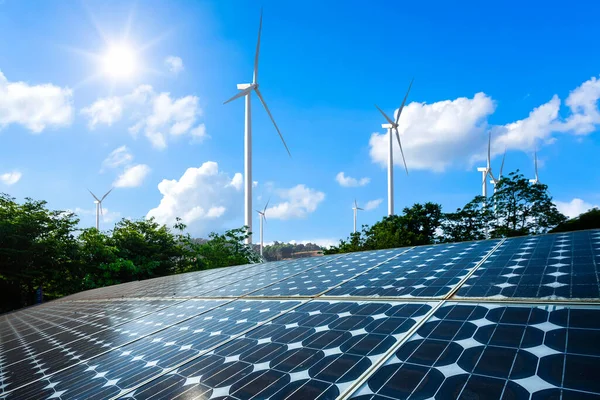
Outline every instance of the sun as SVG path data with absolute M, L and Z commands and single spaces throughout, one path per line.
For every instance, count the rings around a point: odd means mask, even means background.
M 123 79 L 130 78 L 136 73 L 136 55 L 132 48 L 126 44 L 111 44 L 102 58 L 102 65 L 104 74 L 115 79 Z

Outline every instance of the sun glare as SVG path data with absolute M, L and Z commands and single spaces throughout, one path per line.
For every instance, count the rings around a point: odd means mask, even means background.
M 109 48 L 103 57 L 103 68 L 105 74 L 112 78 L 119 79 L 123 79 L 131 77 L 136 72 L 136 64 L 135 53 L 129 46 L 122 44 L 117 44 L 109 47 Z

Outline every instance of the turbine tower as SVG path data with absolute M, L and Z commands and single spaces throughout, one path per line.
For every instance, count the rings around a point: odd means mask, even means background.
M 265 214 L 270 200 L 268 200 L 263 210 L 262 211 L 258 210 L 254 210 L 259 214 L 260 230 L 260 255 L 262 258 L 263 252 L 263 222 L 266 222 L 266 216 Z
M 365 210 L 362 208 L 358 207 L 356 200 L 355 198 L 355 200 L 353 209 L 354 217 L 354 233 L 356 233 L 357 217 L 357 211 L 360 210 Z
M 113 189 L 112 187 L 101 199 L 98 199 L 88 188 L 88 190 L 95 200 L 94 202 L 96 205 L 96 229 L 99 230 L 99 223 L 100 215 L 101 213 L 103 217 L 103 213 L 102 202 L 110 193 Z
M 493 180 L 495 179 L 492 173 L 491 164 L 491 130 L 489 134 L 487 154 L 487 167 L 481 167 L 477 168 L 477 171 L 482 173 L 482 196 L 487 200 L 487 184 L 486 180 L 488 176 Z
M 223 103 L 226 104 L 240 97 L 245 97 L 245 117 L 244 162 L 244 175 L 245 203 L 244 207 L 245 213 L 245 224 L 248 228 L 250 234 L 246 240 L 246 244 L 252 244 L 252 182 L 252 140 L 251 117 L 251 94 L 254 91 L 265 109 L 280 137 L 288 153 L 291 158 L 291 154 L 275 121 L 259 89 L 258 78 L 258 65 L 260 44 L 262 25 L 262 8 L 261 10 L 258 37 L 254 62 L 254 66 L 253 79 L 252 83 L 237 84 L 237 88 L 240 92 L 228 100 Z
M 376 105 L 375 106 L 389 123 L 383 124 L 381 127 L 388 130 L 388 216 L 394 215 L 394 199 L 393 176 L 393 142 L 392 131 L 395 130 L 396 136 L 400 149 L 407 175 L 408 175 L 408 171 L 402 147 L 398 130 L 400 116 L 405 105 L 406 101 L 414 80 L 414 77 L 411 81 L 405 96 L 396 116 L 395 121 L 385 114 L 383 110 Z
M 537 150 L 535 150 L 534 153 L 534 161 L 535 173 L 535 177 L 534 179 L 530 179 L 529 182 L 533 184 L 538 184 L 539 182 L 538 173 L 537 154 Z

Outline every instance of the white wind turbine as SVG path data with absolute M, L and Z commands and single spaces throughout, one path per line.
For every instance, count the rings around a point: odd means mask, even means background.
M 530 179 L 529 182 L 533 184 L 537 184 L 539 183 L 538 172 L 537 153 L 537 148 L 534 152 L 534 161 L 535 173 L 535 177 L 534 179 Z
M 263 222 L 266 222 L 266 215 L 265 215 L 270 199 L 269 199 L 266 204 L 263 210 L 262 211 L 258 210 L 254 210 L 259 214 L 260 230 L 260 254 L 262 258 L 263 252 Z
M 491 130 L 489 134 L 487 154 L 487 167 L 481 167 L 477 168 L 477 171 L 482 172 L 482 195 L 484 198 L 484 202 L 487 197 L 487 184 L 486 180 L 488 176 L 494 181 L 495 179 L 492 173 L 491 164 Z
M 358 207 L 356 200 L 355 198 L 355 200 L 353 209 L 354 217 L 354 233 L 356 233 L 357 217 L 357 211 L 360 210 L 365 210 L 362 208 Z
M 99 230 L 99 223 L 100 215 L 101 213 L 103 217 L 103 213 L 102 202 L 110 193 L 113 189 L 112 187 L 101 199 L 98 199 L 88 188 L 88 190 L 95 200 L 94 202 L 96 205 L 96 229 Z
M 252 232 L 252 140 L 251 117 L 251 94 L 253 90 L 265 109 L 280 137 L 288 153 L 291 158 L 291 154 L 275 121 L 259 89 L 258 78 L 258 65 L 260 44 L 262 25 L 262 8 L 261 11 L 258 38 L 254 62 L 253 83 L 238 84 L 237 87 L 240 92 L 228 100 L 223 103 L 226 104 L 238 98 L 245 96 L 245 128 L 244 153 L 245 157 L 244 164 L 244 175 L 245 203 L 244 207 L 245 213 L 245 223 L 250 233 Z M 247 245 L 252 243 L 252 237 L 250 234 L 246 240 Z
M 378 109 L 388 122 L 387 124 L 382 124 L 382 128 L 388 129 L 388 215 L 394 215 L 394 199 L 393 176 L 393 142 L 392 131 L 395 130 L 396 136 L 400 149 L 407 175 L 408 175 L 408 171 L 402 147 L 398 130 L 398 122 L 414 80 L 414 77 L 410 83 L 409 87 L 401 105 L 396 116 L 396 121 L 392 120 L 389 116 L 384 113 L 383 110 L 376 105 L 374 106 Z

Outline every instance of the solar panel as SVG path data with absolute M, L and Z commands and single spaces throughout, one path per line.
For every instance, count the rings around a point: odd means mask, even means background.
M 0 316 L 0 398 L 13 399 L 45 398 L 76 399 L 134 398 L 277 399 L 466 399 L 543 398 L 582 399 L 600 398 L 600 280 L 599 274 L 600 229 L 569 233 L 370 251 L 201 271 L 96 289 Z
M 359 400 L 410 399 L 434 398 L 439 399 L 473 398 L 490 399 L 585 399 L 598 398 L 600 391 L 598 365 L 600 353 L 600 308 L 580 306 L 504 305 L 500 303 L 467 303 L 449 302 L 443 306 L 404 344 L 368 380 L 351 398 Z

